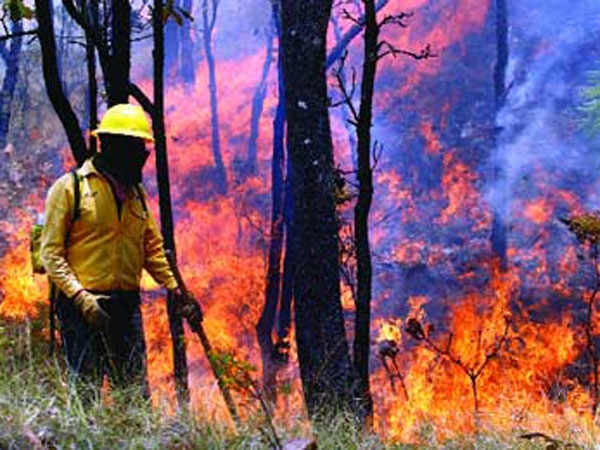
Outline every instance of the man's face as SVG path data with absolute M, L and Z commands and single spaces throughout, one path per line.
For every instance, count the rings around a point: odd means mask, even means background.
M 124 162 L 128 160 L 133 160 L 138 161 L 143 160 L 145 164 L 145 161 L 150 153 L 146 149 L 146 145 L 143 139 L 134 137 L 118 135 L 112 135 L 108 134 L 101 137 L 103 144 L 102 147 L 102 151 L 110 152 L 115 158 Z
M 141 183 L 142 175 L 142 169 L 150 153 L 146 148 L 145 141 L 141 138 L 119 135 L 104 134 L 100 136 L 101 144 L 101 152 L 97 156 L 96 161 L 99 167 L 112 175 L 119 181 L 125 184 Z

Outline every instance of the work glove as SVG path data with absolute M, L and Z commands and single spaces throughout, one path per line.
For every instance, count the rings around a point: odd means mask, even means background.
M 99 295 L 93 294 L 85 290 L 82 290 L 77 294 L 73 300 L 77 308 L 78 308 L 87 324 L 92 328 L 96 330 L 101 330 L 106 328 L 110 321 L 110 317 L 106 311 L 101 307 L 99 302 L 103 300 L 109 300 L 111 297 L 104 295 Z
M 176 289 L 174 293 L 177 302 L 178 301 L 182 304 L 181 313 L 183 317 L 187 319 L 191 323 L 199 323 L 203 321 L 203 314 L 200 305 L 196 299 L 189 295 L 184 295 L 180 289 Z

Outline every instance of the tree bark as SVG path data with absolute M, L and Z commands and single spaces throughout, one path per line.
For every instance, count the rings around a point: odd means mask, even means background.
M 120 103 L 127 103 L 129 95 L 129 81 L 131 58 L 130 52 L 131 36 L 131 26 L 130 22 L 131 10 L 129 0 L 112 0 L 111 52 L 110 71 L 110 76 L 108 94 L 108 100 L 109 106 Z
M 212 150 L 216 168 L 217 182 L 217 189 L 219 193 L 224 194 L 227 192 L 227 180 L 226 171 L 222 156 L 220 142 L 220 131 L 218 105 L 218 97 L 215 59 L 212 49 L 212 36 L 216 22 L 218 2 L 217 0 L 211 0 L 211 6 L 209 7 L 209 0 L 203 0 L 202 12 L 203 22 L 203 37 L 204 49 L 207 62 L 209 78 L 209 88 L 211 115 L 211 130 Z
M 153 129 L 155 140 L 156 162 L 157 179 L 159 195 L 161 226 L 165 250 L 171 250 L 173 255 L 176 255 L 175 248 L 174 229 L 170 188 L 164 116 L 164 50 L 163 5 L 162 0 L 156 0 L 154 4 L 153 22 L 154 42 L 154 102 Z M 177 398 L 180 408 L 186 409 L 189 403 L 188 371 L 186 353 L 186 346 L 183 323 L 180 306 L 169 292 L 167 300 L 167 309 L 173 348 L 174 368 Z
M 194 45 L 192 38 L 192 29 L 190 20 L 185 20 L 183 24 L 179 29 L 181 54 L 180 69 L 180 76 L 185 86 L 193 86 L 195 83 L 195 72 L 196 68 L 194 56 L 195 52 Z M 193 0 L 183 0 L 183 9 L 191 14 L 193 7 Z
M 338 225 L 335 206 L 335 178 L 325 68 L 327 30 L 333 1 L 306 0 L 302 2 L 292 0 L 282 0 L 282 39 L 287 131 L 292 182 L 294 231 L 291 237 L 293 250 L 297 263 L 294 279 L 294 295 L 297 347 L 305 399 L 309 415 L 314 419 L 324 413 L 351 408 L 350 388 L 352 375 L 340 298 L 338 247 Z
M 374 88 L 378 57 L 377 51 L 380 28 L 377 21 L 375 4 L 374 0 L 363 0 L 365 8 L 365 23 L 363 68 L 358 122 L 356 127 L 357 137 L 358 172 L 359 192 L 354 211 L 354 235 L 357 257 L 357 287 L 355 329 L 354 350 L 354 366 L 357 385 L 357 397 L 359 401 L 360 419 L 367 419 L 373 417 L 373 403 L 370 391 L 369 370 L 372 281 L 372 266 L 369 239 L 369 215 L 372 202 L 373 190 L 371 159 L 371 131 L 373 116 L 373 102 Z
M 98 87 L 96 65 L 96 53 L 92 35 L 89 29 L 83 29 L 86 39 L 86 57 L 88 84 L 87 97 L 88 126 L 90 131 L 96 130 L 98 123 Z M 98 148 L 97 138 L 90 134 L 89 141 L 89 153 L 93 155 L 97 152 Z M 97 2 L 93 0 L 91 7 L 94 11 L 93 15 L 97 17 Z M 85 8 L 85 0 L 81 2 L 82 9 Z
M 165 69 L 168 77 L 176 74 L 179 69 L 181 52 L 180 39 L 180 27 L 173 18 L 169 18 L 164 25 L 165 57 Z M 174 8 L 178 8 L 180 5 L 180 0 L 174 0 L 172 6 Z
M 296 263 L 294 255 L 293 241 L 292 237 L 294 233 L 293 224 L 293 200 L 290 163 L 289 158 L 289 150 L 288 148 L 287 169 L 287 176 L 284 185 L 284 209 L 283 213 L 284 221 L 285 245 L 285 250 L 283 266 L 283 276 L 281 294 L 281 300 L 278 325 L 278 340 L 280 343 L 289 341 L 289 337 L 291 329 L 292 316 L 291 314 L 293 301 L 294 277 L 296 270 Z M 279 124 L 282 135 L 285 128 L 285 116 Z
M 0 149 L 4 148 L 7 143 L 7 138 L 10 126 L 11 115 L 16 86 L 18 81 L 22 43 L 22 36 L 18 35 L 23 32 L 22 20 L 12 22 L 11 33 L 17 36 L 11 40 L 8 50 L 5 42 L 0 43 L 0 52 L 6 66 L 5 74 L 0 93 Z
M 274 361 L 274 347 L 272 335 L 278 306 L 281 298 L 281 269 L 284 235 L 284 166 L 285 162 L 284 141 L 285 107 L 283 85 L 283 74 L 278 70 L 278 104 L 273 124 L 273 153 L 271 169 L 272 189 L 271 223 L 270 230 L 270 243 L 267 276 L 267 283 L 265 291 L 265 304 L 256 329 L 261 352 L 263 367 L 263 387 L 272 403 L 276 398 L 277 361 Z M 279 11 L 279 2 L 273 2 L 272 8 L 278 43 L 280 36 Z M 273 36 L 268 38 L 267 52 L 271 53 L 273 49 Z M 265 73 L 269 71 L 264 69 L 262 85 L 266 86 L 266 78 Z M 281 65 L 281 55 L 279 51 L 278 60 L 278 69 Z
M 251 121 L 250 134 L 248 148 L 248 155 L 244 175 L 255 175 L 257 168 L 257 144 L 260 128 L 260 120 L 263 110 L 264 102 L 267 92 L 267 79 L 273 59 L 273 34 L 271 30 L 266 30 L 266 50 L 265 59 L 262 70 L 261 78 L 254 94 L 252 102 Z
M 52 6 L 51 0 L 35 0 L 35 7 L 38 24 L 38 34 L 40 42 L 42 57 L 43 74 L 48 96 L 66 132 L 72 153 L 78 165 L 84 164 L 87 154 L 86 144 L 77 118 L 64 92 L 58 70 Z
M 506 211 L 506 203 L 508 198 L 506 174 L 498 163 L 492 162 L 492 181 L 495 185 L 498 193 L 492 207 L 493 211 L 491 238 L 492 251 L 499 261 L 501 270 L 506 271 L 508 267 L 507 246 Z M 496 0 L 496 22 L 497 54 L 493 77 L 494 85 L 496 117 L 504 105 L 506 94 L 505 80 L 509 54 L 508 33 L 508 19 L 507 0 Z M 498 148 L 499 134 L 500 130 L 496 130 L 494 134 L 494 147 Z

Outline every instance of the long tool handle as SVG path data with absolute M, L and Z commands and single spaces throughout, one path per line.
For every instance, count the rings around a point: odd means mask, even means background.
M 220 375 L 219 371 L 213 358 L 213 350 L 209 340 L 200 321 L 192 321 L 186 318 L 188 324 L 192 330 L 199 338 L 203 347 L 213 373 L 218 382 L 218 384 L 230 414 L 235 424 L 238 429 L 241 423 L 235 403 L 232 397 L 229 389 Z M 187 288 L 173 254 L 172 250 L 166 250 L 166 256 L 174 276 L 183 295 L 187 298 L 193 298 Z

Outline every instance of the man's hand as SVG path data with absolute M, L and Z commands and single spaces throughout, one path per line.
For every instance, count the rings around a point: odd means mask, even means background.
M 198 323 L 202 322 L 203 318 L 202 310 L 197 300 L 193 297 L 184 295 L 180 288 L 178 288 L 172 291 L 176 299 L 176 301 L 181 302 L 182 307 L 181 312 L 183 317 L 187 319 L 191 323 Z
M 96 330 L 101 330 L 106 328 L 110 321 L 110 317 L 106 311 L 100 306 L 99 301 L 101 300 L 110 299 L 110 297 L 105 295 L 99 295 L 93 294 L 85 290 L 82 290 L 77 294 L 73 300 L 74 303 L 81 313 L 84 319 L 89 326 Z

